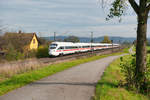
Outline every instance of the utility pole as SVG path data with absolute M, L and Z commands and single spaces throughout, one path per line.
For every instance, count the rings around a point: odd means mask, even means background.
M 121 50 L 120 43 L 121 45 L 121 41 L 119 39 L 119 50 Z
M 93 51 L 92 45 L 93 41 L 93 32 L 91 32 L 91 51 Z
M 49 41 L 51 41 L 51 33 L 49 33 Z
M 54 41 L 56 41 L 56 32 L 54 32 Z
M 112 53 L 113 51 L 113 40 L 111 40 L 112 44 Z
M 41 32 L 39 32 L 39 37 L 41 37 Z

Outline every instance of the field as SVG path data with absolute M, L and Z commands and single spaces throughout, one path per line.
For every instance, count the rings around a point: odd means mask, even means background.
M 44 67 L 39 68 L 38 70 L 34 70 L 19 74 L 13 75 L 12 77 L 5 79 L 0 82 L 0 95 L 2 95 L 12 90 L 20 87 L 32 82 L 51 75 L 64 70 L 68 68 L 70 68 L 77 65 L 91 61 L 92 61 L 106 57 L 110 56 L 123 54 L 125 52 L 121 52 L 121 53 L 108 54 L 108 55 L 95 56 L 82 59 L 75 60 L 61 63 L 57 64 Z M 3 78 L 3 76 L 0 77 L 2 80 Z M 125 51 L 127 51 L 126 49 Z

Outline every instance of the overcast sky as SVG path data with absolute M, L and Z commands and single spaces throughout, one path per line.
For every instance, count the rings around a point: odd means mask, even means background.
M 119 24 L 118 19 L 114 19 L 110 21 L 106 21 L 105 19 L 108 13 L 108 9 L 102 9 L 100 3 L 96 0 L 0 0 L 0 11 L 1 15 L 0 17 L 0 21 L 3 26 L 4 27 L 8 27 L 7 30 L 12 31 L 22 30 L 25 32 L 36 32 L 41 36 L 52 36 L 54 31 L 55 32 L 59 35 L 74 35 L 79 36 L 90 37 L 90 32 L 94 32 L 94 37 L 102 36 L 106 35 L 111 36 L 134 37 L 136 37 L 136 30 L 137 22 L 136 20 L 137 18 L 132 9 L 129 9 L 128 14 L 124 17 L 122 18 L 122 22 L 120 23 Z M 148 35 L 150 38 L 150 21 L 148 21 Z

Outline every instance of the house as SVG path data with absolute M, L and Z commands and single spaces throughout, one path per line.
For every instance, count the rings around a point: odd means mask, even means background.
M 37 49 L 39 45 L 39 43 L 36 33 L 33 33 L 32 36 L 31 40 L 28 42 L 30 42 L 29 46 L 30 44 L 29 49 Z
M 39 45 L 39 41 L 37 36 L 36 33 L 22 33 L 20 30 L 17 34 L 17 32 L 6 32 L 3 37 L 5 39 L 5 43 L 3 43 L 5 46 L 6 49 L 6 45 L 10 45 L 11 44 L 14 48 L 18 50 L 18 49 L 21 50 L 23 48 L 25 48 L 29 50 L 34 50 L 32 49 L 36 50 L 37 49 Z

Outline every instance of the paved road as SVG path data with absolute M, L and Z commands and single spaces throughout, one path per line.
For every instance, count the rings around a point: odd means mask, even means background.
M 120 56 L 111 56 L 113 57 L 109 57 L 105 58 L 95 61 L 83 64 L 77 66 L 56 74 L 40 80 L 38 81 L 23 87 L 16 90 L 12 91 L 5 95 L 1 96 L 0 95 L 0 100 L 91 100 L 91 98 L 94 94 L 95 86 L 100 77 L 103 73 L 106 67 L 115 59 L 119 57 Z

